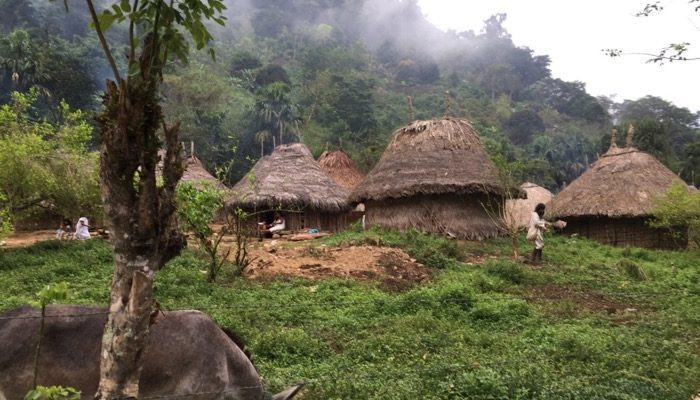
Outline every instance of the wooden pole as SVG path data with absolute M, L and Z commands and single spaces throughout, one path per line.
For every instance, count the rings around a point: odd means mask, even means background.
M 617 137 L 617 129 L 613 128 L 611 134 L 611 138 L 610 149 L 617 148 L 617 143 L 616 145 Z
M 630 125 L 627 134 L 626 143 L 626 147 L 633 147 L 633 141 L 635 132 L 635 128 L 634 127 L 631 123 Z
M 444 117 L 446 117 L 450 116 L 451 100 L 450 96 L 449 91 L 445 91 L 444 93 L 445 105 L 445 112 Z

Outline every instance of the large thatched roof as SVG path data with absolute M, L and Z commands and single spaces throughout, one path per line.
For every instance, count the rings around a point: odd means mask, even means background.
M 506 202 L 506 218 L 509 218 L 508 223 L 515 222 L 519 227 L 524 227 L 528 226 L 531 215 L 538 203 L 546 204 L 552 200 L 553 195 L 549 190 L 531 182 L 525 182 L 519 187 L 528 194 L 526 199 L 508 199 Z
M 654 157 L 633 147 L 619 148 L 613 147 L 602 156 L 582 175 L 565 188 L 554 198 L 548 211 L 559 217 L 590 217 L 601 216 L 617 218 L 647 216 L 652 207 L 653 198 L 664 194 L 674 181 L 682 182 L 677 176 Z
M 258 208 L 310 208 L 328 212 L 348 211 L 347 192 L 328 176 L 314 159 L 308 149 L 303 144 L 295 143 L 278 146 L 271 154 L 260 159 L 249 173 L 232 188 L 233 194 L 227 205 L 231 207 Z
M 350 192 L 356 187 L 363 178 L 362 174 L 357 168 L 352 160 L 342 149 L 340 149 L 333 151 L 324 151 L 318 159 L 318 162 L 321 167 L 332 179 L 346 190 Z
M 502 194 L 504 191 L 499 179 L 497 168 L 490 160 L 475 130 L 467 120 L 453 118 L 442 118 L 425 121 L 416 121 L 396 131 L 390 143 L 378 163 L 352 193 L 350 199 L 354 202 L 406 197 L 414 195 L 484 193 Z

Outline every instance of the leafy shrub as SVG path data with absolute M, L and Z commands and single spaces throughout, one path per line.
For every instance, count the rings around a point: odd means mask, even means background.
M 38 386 L 26 394 L 24 400 L 80 400 L 81 396 L 81 392 L 70 387 L 54 386 L 48 387 Z
M 622 259 L 616 264 L 619 270 L 630 278 L 639 281 L 644 281 L 648 280 L 647 275 L 640 265 L 630 260 L 626 259 Z
M 668 229 L 675 237 L 680 238 L 686 237 L 694 243 L 696 247 L 700 247 L 700 191 L 690 192 L 683 182 L 674 182 L 664 195 L 657 198 L 653 199 L 653 208 L 650 212 L 653 218 L 648 224 L 653 227 Z
M 484 270 L 489 274 L 515 284 L 521 284 L 528 281 L 528 272 L 522 264 L 506 260 L 497 260 L 499 261 L 494 261 L 487 264 Z

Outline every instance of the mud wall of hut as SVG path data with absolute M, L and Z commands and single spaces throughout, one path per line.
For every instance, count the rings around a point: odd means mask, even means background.
M 498 199 L 480 195 L 419 195 L 410 197 L 395 199 L 386 199 L 379 201 L 365 201 L 366 226 L 378 225 L 387 228 L 406 230 L 414 228 L 426 232 L 441 234 L 450 234 L 462 239 L 481 240 L 498 236 L 498 228 L 496 224 L 486 211 L 484 205 L 490 209 L 496 210 Z
M 567 226 L 564 230 L 564 234 L 577 234 L 599 242 L 603 244 L 622 247 L 638 247 L 664 249 L 675 249 L 686 248 L 688 244 L 688 237 L 673 237 L 667 230 L 652 228 L 647 225 L 647 219 L 642 217 L 632 218 L 592 218 L 566 218 Z

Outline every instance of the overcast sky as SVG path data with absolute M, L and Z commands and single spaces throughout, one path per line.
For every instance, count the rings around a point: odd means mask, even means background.
M 626 99 L 637 99 L 646 95 L 654 95 L 695 111 L 700 111 L 700 60 L 662 64 L 645 63 L 648 57 L 632 55 L 616 58 L 607 57 L 601 50 L 605 48 L 617 48 L 629 52 L 655 52 L 671 43 L 688 42 L 692 44 L 690 55 L 700 56 L 700 18 L 686 0 L 660 0 L 665 10 L 651 17 L 636 17 L 635 13 L 642 10 L 647 0 L 491 0 L 486 1 L 462 0 L 417 0 L 423 12 L 431 22 L 443 30 L 452 29 L 458 31 L 473 30 L 478 33 L 482 28 L 484 20 L 496 13 L 507 13 L 507 19 L 504 25 L 517 45 L 530 47 L 537 54 L 550 55 L 553 76 L 569 81 L 575 80 L 584 82 L 589 93 L 596 96 L 603 95 L 612 96 L 617 102 Z

